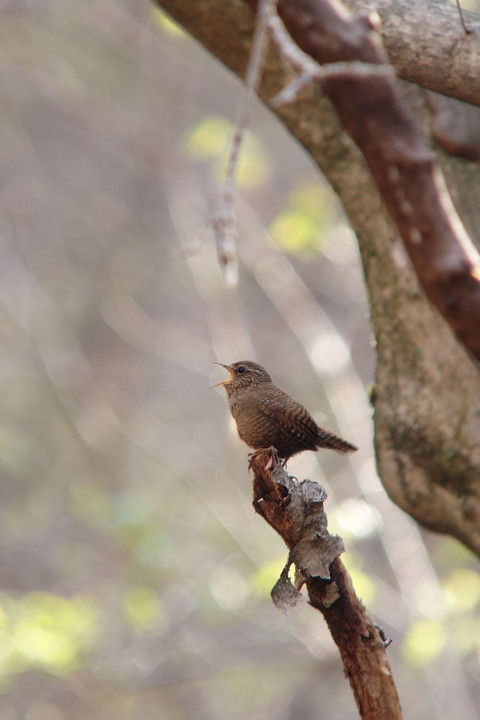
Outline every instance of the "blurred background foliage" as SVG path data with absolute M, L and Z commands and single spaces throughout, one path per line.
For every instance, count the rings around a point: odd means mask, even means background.
M 314 478 L 327 487 L 330 526 L 346 540 L 346 560 L 359 594 L 393 643 L 388 649 L 406 718 L 476 718 L 480 704 L 480 582 L 476 561 L 455 541 L 420 532 L 384 495 L 375 472 L 367 391 L 374 381 L 374 352 L 356 242 L 335 197 L 301 150 L 262 106 L 256 106 L 237 175 L 241 268 L 239 288 L 233 293 L 222 286 L 209 226 L 217 200 L 242 85 L 148 2 L 136 0 L 6 0 L 0 4 L 0 206 L 0 299 L 2 416 L 0 423 L 0 717 L 4 720 L 93 720 L 211 718 L 344 718 L 357 716 L 337 652 L 321 620 L 306 602 L 285 617 L 274 609 L 268 595 L 285 561 L 285 547 L 252 511 L 246 449 L 235 436 L 222 389 L 208 389 L 223 376 L 211 362 L 255 358 L 266 365 L 279 385 L 305 403 L 326 425 L 362 447 L 351 462 L 328 454 L 299 456 L 288 465 L 297 476 Z

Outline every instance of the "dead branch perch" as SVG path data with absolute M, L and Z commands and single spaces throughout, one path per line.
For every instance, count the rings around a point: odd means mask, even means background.
M 342 540 L 337 536 L 330 535 L 327 529 L 327 519 L 323 506 L 326 496 L 324 489 L 316 483 L 308 480 L 298 483 L 289 477 L 276 455 L 274 447 L 257 451 L 251 458 L 250 466 L 254 475 L 253 481 L 254 509 L 281 535 L 289 550 L 289 559 L 286 567 L 272 592 L 272 597 L 276 605 L 283 607 L 295 604 L 298 598 L 298 585 L 306 584 L 310 604 L 322 613 L 341 654 L 345 672 L 350 682 L 361 717 L 365 720 L 401 720 L 402 714 L 397 693 L 386 654 L 385 645 L 376 626 L 372 622 L 360 600 L 356 597 L 350 577 L 339 556 L 344 549 Z M 299 580 L 295 588 L 288 578 L 288 570 L 291 564 L 295 564 Z

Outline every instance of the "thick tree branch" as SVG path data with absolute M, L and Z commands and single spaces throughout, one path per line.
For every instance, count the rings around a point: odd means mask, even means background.
M 343 125 L 362 152 L 392 217 L 396 224 L 420 282 L 428 298 L 450 325 L 458 337 L 480 362 L 480 258 L 463 227 L 435 168 L 433 156 L 404 105 L 392 77 L 368 77 L 330 78 L 323 83 L 323 89 L 333 102 Z M 386 64 L 386 57 L 379 43 L 369 15 L 351 15 L 335 0 L 278 0 L 278 11 L 288 30 L 301 49 L 320 63 L 347 62 L 357 60 L 368 63 Z
M 423 87 L 476 105 L 480 103 L 480 16 L 464 9 L 463 14 L 468 27 L 474 30 L 472 34 L 465 35 L 457 8 L 445 0 L 376 0 L 344 0 L 345 5 L 352 11 L 364 10 L 378 13 L 382 21 L 380 29 L 384 46 L 390 61 L 400 77 Z
M 386 52 L 399 77 L 426 88 L 475 105 L 480 105 L 480 75 L 477 70 L 480 65 L 480 15 L 463 10 L 465 21 L 472 32 L 468 35 L 464 32 L 457 8 L 445 0 L 381 0 L 344 0 L 344 4 L 353 12 L 365 11 L 378 14 L 382 21 L 379 29 Z M 244 0 L 255 10 L 258 0 Z
M 311 481 L 293 482 L 277 458 L 274 448 L 257 451 L 252 457 L 250 465 L 254 475 L 253 484 L 254 508 L 281 536 L 289 549 L 289 562 L 272 592 L 276 604 L 294 604 L 297 591 L 288 579 L 288 567 L 294 562 L 300 580 L 299 585 L 305 583 L 310 603 L 323 614 L 343 661 L 345 673 L 350 682 L 361 717 L 365 720 L 400 720 L 402 714 L 386 653 L 385 643 L 354 591 L 350 577 L 339 556 L 344 550 L 341 539 L 328 533 L 326 516 L 323 505 L 327 495 L 322 487 Z

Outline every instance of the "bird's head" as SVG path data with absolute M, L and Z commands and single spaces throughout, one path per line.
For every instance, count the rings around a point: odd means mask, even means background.
M 223 367 L 230 372 L 230 377 L 226 380 L 218 383 L 211 387 L 224 386 L 228 394 L 238 389 L 262 383 L 271 383 L 272 381 L 268 372 L 260 365 L 252 361 L 239 361 L 228 365 L 223 364 L 218 362 L 214 363 Z

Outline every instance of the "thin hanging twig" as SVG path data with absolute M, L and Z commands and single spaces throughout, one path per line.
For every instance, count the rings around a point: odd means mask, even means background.
M 213 222 L 213 226 L 216 238 L 217 252 L 224 279 L 226 285 L 231 287 L 236 285 L 238 281 L 238 261 L 236 247 L 236 226 L 234 214 L 235 196 L 235 174 L 237 169 L 241 147 L 250 119 L 252 107 L 261 75 L 267 42 L 267 29 L 270 10 L 276 0 L 261 0 L 257 15 L 251 51 L 246 74 L 245 88 L 239 110 L 238 118 L 235 124 L 222 196 L 220 209 Z

